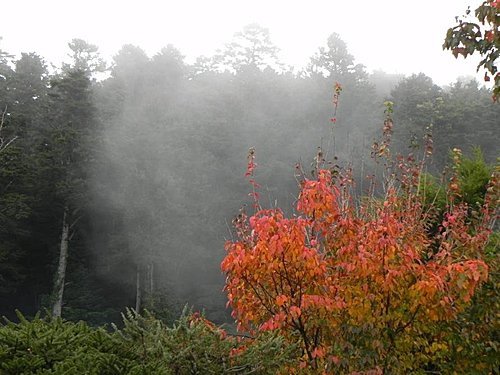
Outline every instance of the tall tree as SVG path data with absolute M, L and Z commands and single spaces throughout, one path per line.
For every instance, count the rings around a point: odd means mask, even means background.
M 460 148 L 467 153 L 471 152 L 475 146 L 480 146 L 488 163 L 494 162 L 498 156 L 498 145 L 500 141 L 500 134 L 498 130 L 498 118 L 500 114 L 500 107 L 491 101 L 491 91 L 479 85 L 478 81 L 472 80 L 463 82 L 459 80 L 451 86 L 448 92 L 443 96 L 444 102 L 438 107 L 437 120 L 434 128 L 436 147 L 441 152 L 440 159 L 446 159 L 449 150 Z
M 19 159 L 20 152 L 16 149 L 12 152 L 12 144 L 17 138 L 10 129 L 5 129 L 6 123 L 6 110 L 0 113 L 0 302 L 2 295 L 14 293 L 18 285 L 24 276 L 24 272 L 19 269 L 17 262 L 22 252 L 17 247 L 18 243 L 17 238 L 23 234 L 23 229 L 19 222 L 30 214 L 25 194 L 18 192 L 12 186 L 19 175 L 20 166 Z M 11 121 L 9 125 L 13 125 Z
M 61 232 L 59 250 L 59 260 L 54 283 L 52 312 L 54 316 L 61 316 L 68 258 L 69 244 L 73 237 L 77 232 L 77 223 L 85 212 L 85 208 L 88 200 L 87 196 L 89 189 L 88 184 L 91 164 L 94 156 L 92 152 L 98 139 L 94 108 L 91 89 L 91 77 L 94 72 L 101 70 L 102 66 L 95 47 L 79 40 L 68 44 L 73 52 L 73 65 L 65 65 L 61 76 L 53 80 L 51 84 L 51 93 L 50 115 L 52 125 L 48 135 L 50 144 L 46 157 L 48 172 L 52 176 L 59 205 Z
M 13 82 L 15 89 L 12 95 L 14 100 L 11 106 L 13 111 L 27 120 L 34 121 L 40 121 L 43 107 L 46 98 L 49 79 L 46 63 L 40 56 L 35 53 L 22 53 L 20 59 L 15 62 L 15 74 L 13 78 Z
M 97 46 L 89 43 L 84 40 L 75 38 L 68 45 L 71 51 L 68 56 L 71 58 L 72 62 L 69 64 L 63 64 L 63 71 L 74 71 L 81 70 L 89 77 L 98 72 L 103 72 L 106 68 L 106 62 L 100 57 Z
M 39 255 L 43 253 L 42 259 L 47 260 L 47 254 L 43 252 L 43 244 L 47 237 L 40 219 L 39 210 L 41 199 L 39 160 L 40 130 L 43 126 L 43 115 L 45 108 L 48 79 L 46 67 L 42 59 L 34 53 L 22 54 L 20 59 L 14 62 L 14 69 L 9 79 L 6 97 L 8 110 L 4 119 L 8 132 L 4 140 L 17 139 L 0 157 L 0 239 L 0 253 L 4 254 L 0 271 L 4 293 L 0 293 L 0 300 L 6 295 L 11 297 L 1 301 L 2 314 L 10 315 L 17 306 L 31 312 L 35 296 L 43 287 L 44 282 L 35 282 L 44 271 L 39 262 L 35 268 L 30 265 L 40 260 Z M 18 291 L 31 283 L 35 285 L 27 291 Z M 10 293 L 4 294 L 7 289 Z
M 320 47 L 318 51 L 311 59 L 308 69 L 309 72 L 315 74 L 320 74 L 335 80 L 341 80 L 349 75 L 354 75 L 358 79 L 366 79 L 367 77 L 363 65 L 354 63 L 354 58 L 349 52 L 346 44 L 337 33 L 333 33 L 327 38 L 327 47 Z
M 281 64 L 278 59 L 277 54 L 279 51 L 278 47 L 273 44 L 271 40 L 269 30 L 259 25 L 254 23 L 245 26 L 242 31 L 238 32 L 234 35 L 233 41 L 227 44 L 221 54 L 217 57 L 218 65 L 223 69 L 229 69 L 235 72 L 240 72 L 243 70 L 262 70 L 269 68 L 273 70 L 277 70 L 281 69 Z
M 3 112 L 9 102 L 9 98 L 10 90 L 9 86 L 12 84 L 11 80 L 14 72 L 9 63 L 12 59 L 14 57 L 7 52 L 0 49 L 0 110 Z M 2 39 L 0 36 L 0 42 Z
M 422 73 L 419 73 L 403 79 L 398 84 L 391 92 L 390 101 L 394 102 L 394 117 L 396 125 L 394 131 L 394 144 L 393 148 L 395 152 L 405 155 L 409 152 L 416 152 L 420 147 L 420 141 L 426 133 L 430 134 L 432 127 L 436 124 L 439 119 L 439 111 L 443 103 L 443 98 L 445 95 L 440 87 L 434 84 L 431 78 Z M 434 158 L 438 157 L 442 160 L 447 160 L 447 151 L 444 151 L 444 158 L 442 154 L 434 155 Z

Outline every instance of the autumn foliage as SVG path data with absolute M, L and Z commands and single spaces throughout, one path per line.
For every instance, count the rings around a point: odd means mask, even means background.
M 498 101 L 500 97 L 500 74 L 496 60 L 500 55 L 500 0 L 485 0 L 475 10 L 472 17 L 470 7 L 466 12 L 465 16 L 461 18 L 457 17 L 457 25 L 448 30 L 445 41 L 443 45 L 443 49 L 450 49 L 456 59 L 460 54 L 465 58 L 477 52 L 482 58 L 477 66 L 477 71 L 484 68 L 484 81 L 489 82 L 493 78 L 493 100 Z
M 221 268 L 227 274 L 226 291 L 239 329 L 254 334 L 268 330 L 281 332 L 289 342 L 298 344 L 302 350 L 301 369 L 289 369 L 290 372 L 360 373 L 406 372 L 430 365 L 428 356 L 424 361 L 415 353 L 425 350 L 436 353 L 448 345 L 436 328 L 440 324 L 454 319 L 467 306 L 478 287 L 488 278 L 488 265 L 482 260 L 498 198 L 498 179 L 493 176 L 482 212 L 471 219 L 469 207 L 460 201 L 454 174 L 448 180 L 446 212 L 436 216 L 421 183 L 424 161 L 419 162 L 413 157 L 392 156 L 389 149 L 393 123 L 389 103 L 382 141 L 374 145 L 373 156 L 383 163 L 385 179 L 380 186 L 373 185 L 368 196 L 356 200 L 354 183 L 348 171 L 326 169 L 326 163 L 318 163 L 313 178 L 302 177 L 296 208 L 297 214 L 288 217 L 279 209 L 262 209 L 256 203 L 256 212 L 248 217 L 243 210 L 234 221 L 237 239 L 226 243 L 227 254 Z M 258 198 L 254 177 L 255 151 L 251 150 L 247 175 L 251 180 L 254 200 Z M 429 155 L 432 150 L 432 139 L 428 137 L 424 154 Z M 336 90 L 335 107 L 339 99 Z

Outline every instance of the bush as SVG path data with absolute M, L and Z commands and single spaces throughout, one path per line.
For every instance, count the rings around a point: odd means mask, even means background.
M 128 309 L 123 316 L 124 327 L 120 329 L 115 327 L 110 331 L 103 328 L 92 328 L 83 322 L 73 323 L 49 316 L 42 318 L 38 315 L 30 321 L 18 312 L 19 323 L 8 322 L 0 328 L 0 373 L 7 375 L 30 374 L 97 374 L 101 375 L 138 374 L 275 374 L 285 369 L 297 357 L 294 346 L 287 345 L 279 335 L 266 333 L 255 338 L 238 338 L 227 335 L 224 330 L 214 325 L 199 314 L 185 313 L 170 328 L 147 311 L 143 316 Z
M 471 300 L 488 278 L 488 265 L 485 261 L 485 250 L 497 210 L 500 182 L 497 173 L 488 185 L 489 173 L 483 178 L 487 169 L 478 167 L 482 160 L 478 152 L 472 160 L 462 158 L 459 150 L 454 150 L 453 174 L 440 196 L 439 190 L 427 188 L 437 199 L 425 197 L 422 180 L 425 160 L 417 161 L 413 155 L 392 157 L 389 147 L 392 133 L 392 103 L 387 103 L 382 140 L 373 147 L 374 159 L 384 164 L 384 176 L 378 196 L 373 189 L 369 198 L 357 202 L 351 171 L 329 170 L 320 148 L 312 178 L 302 175 L 296 210 L 298 214 L 289 218 L 279 209 L 262 209 L 259 202 L 258 185 L 254 179 L 255 163 L 255 149 L 249 151 L 247 172 L 256 210 L 250 217 L 243 212 L 234 220 L 236 239 L 226 243 L 227 256 L 222 263 L 230 306 L 241 330 L 251 332 L 276 331 L 301 348 L 301 367 L 315 373 L 322 372 L 349 373 L 363 371 L 375 373 L 402 373 L 434 371 L 444 368 L 451 355 L 452 338 L 443 332 L 443 328 L 460 321 L 468 313 Z M 432 140 L 426 139 L 425 156 L 432 154 Z M 476 212 L 467 204 L 473 198 Z

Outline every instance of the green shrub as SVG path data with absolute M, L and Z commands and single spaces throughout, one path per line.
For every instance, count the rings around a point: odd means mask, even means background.
M 225 331 L 217 327 L 200 315 L 186 312 L 170 327 L 147 311 L 142 315 L 128 309 L 123 316 L 123 328 L 110 330 L 102 328 L 93 328 L 83 322 L 70 322 L 57 318 L 35 316 L 31 321 L 18 312 L 19 323 L 7 322 L 0 327 L 0 373 L 6 375 L 35 374 L 185 374 L 275 374 L 294 364 L 293 359 L 297 357 L 296 349 L 284 343 L 283 339 L 275 334 L 264 334 L 254 339 L 229 337 Z

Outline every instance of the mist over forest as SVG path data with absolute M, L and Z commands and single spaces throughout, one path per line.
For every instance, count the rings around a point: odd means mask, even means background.
M 220 267 L 226 241 L 232 237 L 232 220 L 242 207 L 252 212 L 251 187 L 245 177 L 248 149 L 254 146 L 257 165 L 255 180 L 260 184 L 261 204 L 293 213 L 298 190 L 297 163 L 308 176 L 320 146 L 325 158 L 341 168 L 352 168 L 358 196 L 364 195 L 369 187 L 368 177 L 381 172 L 370 156 L 372 142 L 380 137 L 386 100 L 394 103 L 393 153 L 423 155 L 422 138 L 432 132 L 434 152 L 427 171 L 439 178 L 449 161 L 450 150 L 457 147 L 471 156 L 475 147 L 479 147 L 487 163 L 494 163 L 498 155 L 500 106 L 491 101 L 491 91 L 466 76 L 445 87 L 439 87 L 422 71 L 408 77 L 381 71 L 369 72 L 351 53 L 339 34 L 328 35 L 306 68 L 298 71 L 280 62 L 268 29 L 253 23 L 234 35 L 214 56 L 200 56 L 193 65 L 186 63 L 182 51 L 171 44 L 149 57 L 140 46 L 125 44 L 110 61 L 103 61 L 93 42 L 74 39 L 69 43 L 70 62 L 54 70 L 36 51 L 27 51 L 17 58 L 0 49 L 0 107 L 3 111 L 0 151 L 0 314 L 13 319 L 17 308 L 29 316 L 51 306 L 64 285 L 61 315 L 69 320 L 85 320 L 95 325 L 116 321 L 125 307 L 148 308 L 170 319 L 176 317 L 186 303 L 206 312 L 207 317 L 218 323 L 231 321 L 223 290 L 224 280 Z M 63 238 L 68 245 L 65 279 L 58 279 Z M 336 81 L 342 86 L 336 115 L 332 100 Z

